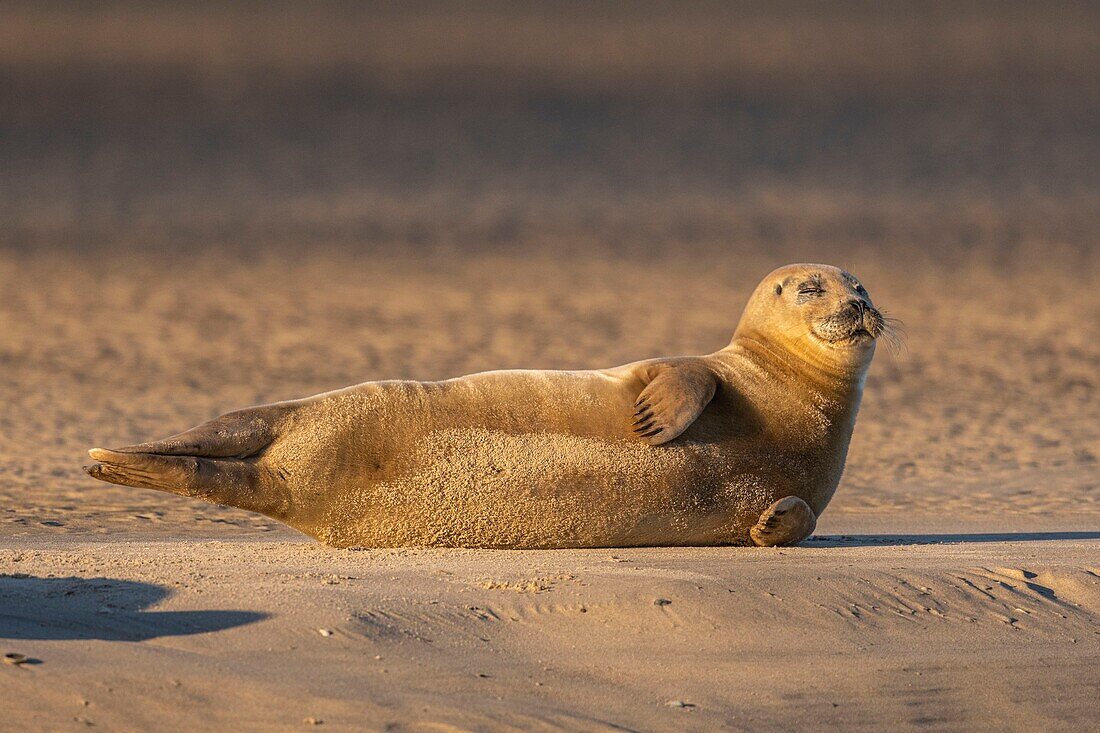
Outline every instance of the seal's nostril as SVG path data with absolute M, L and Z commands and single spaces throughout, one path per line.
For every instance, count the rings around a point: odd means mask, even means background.
M 848 307 L 855 311 L 861 315 L 865 312 L 866 308 L 865 303 L 861 300 L 851 300 Z

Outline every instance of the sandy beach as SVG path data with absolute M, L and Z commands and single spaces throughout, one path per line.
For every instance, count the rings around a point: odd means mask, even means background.
M 3 264 L 7 380 L 0 496 L 0 648 L 42 661 L 4 668 L 6 729 L 60 730 L 90 722 L 109 730 L 300 729 L 312 718 L 335 730 L 783 730 L 795 725 L 812 729 L 1073 729 L 1095 715 L 1100 649 L 1100 497 L 1096 480 L 1097 300 L 1087 291 L 1048 291 L 1049 277 L 1020 275 L 989 299 L 980 272 L 895 272 L 870 260 L 862 276 L 884 307 L 906 317 L 907 349 L 877 354 L 843 482 L 812 540 L 799 547 L 518 552 L 330 550 L 260 515 L 153 492 L 94 483 L 79 471 L 88 444 L 124 444 L 171 433 L 240 405 L 287 398 L 391 374 L 433 378 L 498 366 L 598 366 L 656 354 L 701 352 L 721 345 L 760 267 L 740 269 L 745 257 L 715 254 L 717 268 L 583 258 L 538 261 L 492 256 L 377 264 L 351 255 L 286 268 L 276 259 L 178 267 L 158 261 L 86 262 L 79 268 L 53 256 L 9 256 Z M 931 287 L 946 294 L 922 305 Z
M 1068 730 L 1095 716 L 1100 570 L 1094 563 L 1100 532 L 1049 532 L 943 536 L 821 535 L 799 548 L 758 550 L 745 548 L 535 552 L 440 551 L 335 551 L 287 537 L 237 541 L 55 539 L 7 542 L 0 559 L 24 575 L 0 577 L 6 641 L 43 661 L 5 672 L 5 718 L 25 729 L 62 730 L 87 722 L 109 730 L 303 729 L 312 720 L 336 730 L 785 730 L 793 724 L 809 729 Z
M 694 6 L 691 12 L 568 9 L 552 17 L 531 6 L 488 5 L 462 15 L 433 4 L 399 7 L 179 5 L 163 14 L 113 2 L 90 14 L 78 4 L 10 3 L 0 13 L 0 653 L 25 655 L 24 664 L 0 664 L 0 730 L 670 730 L 1087 730 L 1100 715 L 1100 207 L 1100 95 L 1089 79 L 1097 64 L 1094 5 L 953 5 L 936 13 L 841 2 L 810 18 L 792 7 Z M 771 269 L 796 260 L 837 264 L 857 274 L 879 306 L 905 323 L 904 346 L 877 350 L 841 484 L 812 538 L 795 548 L 681 548 L 521 551 L 328 549 L 261 515 L 87 478 L 85 450 L 167 436 L 239 407 L 305 396 L 377 378 L 437 379 L 496 368 L 599 368 L 656 356 L 707 353 L 726 345 L 752 287 Z

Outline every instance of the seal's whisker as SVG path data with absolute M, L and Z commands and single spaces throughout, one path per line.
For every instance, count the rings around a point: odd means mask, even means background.
M 903 352 L 907 352 L 907 333 L 904 323 L 899 319 L 888 315 L 884 312 L 880 310 L 883 320 L 883 336 L 892 355 L 896 357 Z

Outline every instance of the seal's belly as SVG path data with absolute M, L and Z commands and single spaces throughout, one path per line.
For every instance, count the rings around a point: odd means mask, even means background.
M 755 473 L 740 471 L 725 458 L 720 445 L 688 442 L 677 445 L 655 447 L 627 439 L 603 439 L 559 433 L 512 433 L 483 429 L 444 429 L 422 435 L 374 481 L 344 492 L 342 500 L 317 524 L 331 533 L 322 539 L 333 544 L 381 546 L 422 545 L 489 547 L 567 547 L 672 544 L 721 544 L 743 542 L 746 533 L 775 492 Z
M 293 466 L 293 490 L 303 505 L 319 508 L 294 525 L 335 546 L 447 546 L 520 548 L 742 543 L 763 509 L 792 488 L 774 449 L 727 426 L 734 417 L 714 405 L 677 441 L 656 447 L 629 437 L 629 417 L 637 387 L 598 372 L 515 372 L 436 383 L 371 383 L 306 405 L 300 424 L 271 453 L 270 460 Z

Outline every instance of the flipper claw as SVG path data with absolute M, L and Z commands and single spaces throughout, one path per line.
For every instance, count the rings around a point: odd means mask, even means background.
M 717 381 L 713 372 L 698 360 L 686 359 L 647 364 L 639 367 L 639 377 L 646 385 L 636 400 L 631 427 L 634 434 L 652 444 L 661 444 L 674 439 L 684 432 L 696 419 L 713 397 L 717 388 Z

